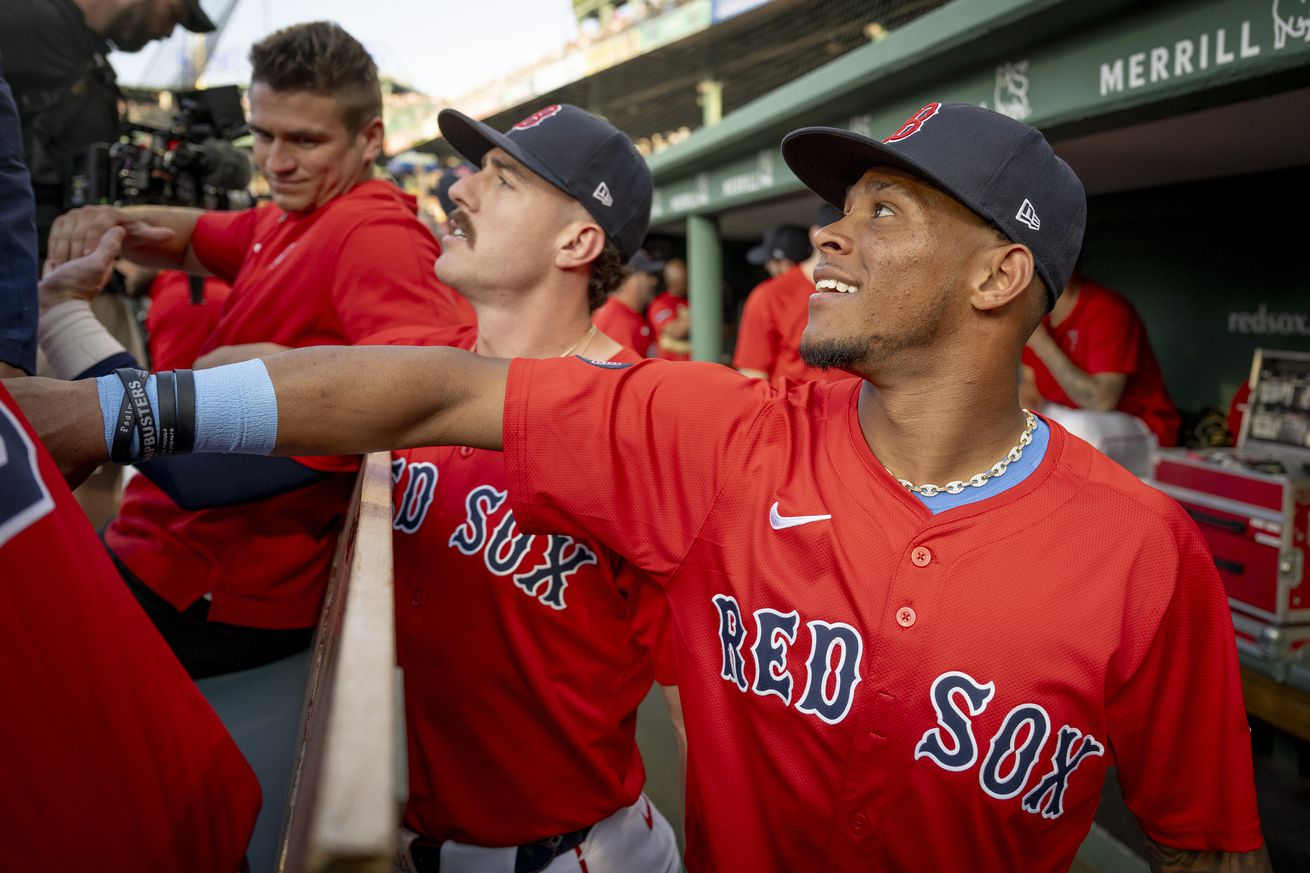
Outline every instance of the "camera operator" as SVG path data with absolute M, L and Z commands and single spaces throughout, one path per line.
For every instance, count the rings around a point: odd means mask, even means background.
M 4 25 L 0 29 L 0 54 L 19 109 L 27 165 L 30 171 L 37 208 L 37 227 L 41 258 L 45 256 L 48 233 L 56 217 L 66 210 L 76 160 L 91 144 L 113 142 L 120 135 L 119 91 L 107 55 L 111 48 L 135 53 L 152 41 L 170 36 L 176 24 L 199 34 L 216 29 L 196 0 L 5 0 Z

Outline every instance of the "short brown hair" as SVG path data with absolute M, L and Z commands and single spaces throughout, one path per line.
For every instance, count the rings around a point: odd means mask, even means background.
M 621 254 L 613 242 L 607 239 L 599 256 L 592 262 L 588 283 L 588 307 L 593 312 L 605 303 L 608 296 L 619 287 L 628 276 L 629 270 Z
M 356 133 L 382 112 L 381 91 L 376 64 L 361 44 L 336 23 L 321 21 L 292 25 L 273 33 L 251 47 L 252 83 L 261 82 L 276 91 L 304 91 L 334 98 L 340 106 L 342 120 L 351 134 Z

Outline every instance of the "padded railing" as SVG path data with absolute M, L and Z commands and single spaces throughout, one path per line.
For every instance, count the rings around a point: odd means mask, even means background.
M 306 692 L 303 723 L 290 789 L 277 869 L 283 873 L 330 871 L 389 871 L 394 860 L 396 836 L 404 790 L 401 692 L 395 658 L 390 457 L 386 452 L 368 455 L 359 475 L 355 495 L 339 542 L 315 640 Z M 278 799 L 265 797 L 264 803 L 276 803 Z

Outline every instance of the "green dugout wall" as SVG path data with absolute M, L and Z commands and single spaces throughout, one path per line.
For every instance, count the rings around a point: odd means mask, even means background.
M 987 106 L 1039 127 L 1082 177 L 1089 191 L 1089 223 L 1083 256 L 1088 274 L 1128 296 L 1143 315 L 1175 400 L 1186 410 L 1227 403 L 1257 346 L 1310 349 L 1310 285 L 1304 252 L 1310 247 L 1310 220 L 1303 205 L 1310 197 L 1310 18 L 1303 3 L 1278 0 L 1147 2 L 1064 0 L 956 0 L 756 101 L 649 160 L 656 182 L 652 226 L 686 232 L 692 285 L 693 357 L 719 361 L 722 259 L 718 229 L 722 218 L 756 210 L 777 214 L 777 203 L 804 190 L 782 162 L 776 145 L 787 131 L 814 123 L 842 127 L 873 136 L 886 135 L 921 105 L 934 100 L 959 100 Z M 808 224 L 813 208 L 807 202 L 790 220 Z

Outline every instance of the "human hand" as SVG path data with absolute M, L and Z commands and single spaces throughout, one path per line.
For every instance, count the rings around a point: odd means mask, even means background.
M 113 227 L 121 227 L 126 231 L 122 245 L 129 251 L 138 246 L 151 246 L 168 242 L 175 235 L 171 229 L 148 224 L 124 210 L 109 206 L 89 206 L 73 210 L 57 218 L 50 232 L 46 267 L 47 271 L 90 253 L 96 248 L 104 234 Z
M 71 260 L 52 269 L 47 261 L 47 270 L 39 285 L 40 313 L 69 300 L 91 300 L 100 292 L 108 281 L 127 231 L 119 226 L 109 228 L 100 238 L 97 245 L 91 253 Z
M 70 487 L 77 487 L 98 467 L 109 459 L 95 380 L 66 381 L 34 377 L 6 380 L 5 386 L 31 424 L 39 439 L 44 443 Z
M 250 360 L 290 349 L 291 347 L 269 342 L 238 344 L 219 347 L 196 359 L 193 365 L 193 369 L 205 369 Z

